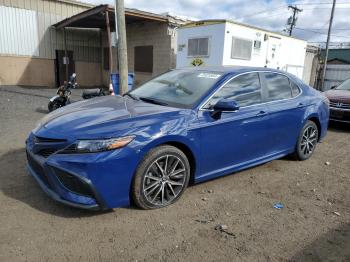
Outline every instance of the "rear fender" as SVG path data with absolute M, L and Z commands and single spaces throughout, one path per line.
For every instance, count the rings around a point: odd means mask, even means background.
M 311 119 L 317 119 L 318 121 L 318 123 L 316 123 L 318 126 L 320 130 L 319 131 L 319 140 L 320 140 L 326 135 L 327 131 L 329 115 L 326 108 L 325 110 L 322 106 L 323 105 L 314 104 L 306 110 L 304 120 L 303 127 L 307 121 Z

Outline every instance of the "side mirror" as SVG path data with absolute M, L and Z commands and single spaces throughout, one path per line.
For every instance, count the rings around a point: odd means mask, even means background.
M 334 89 L 338 86 L 336 85 L 333 86 L 332 85 L 330 89 Z
M 223 98 L 224 99 L 220 99 L 212 108 L 213 110 L 211 113 L 212 117 L 216 119 L 220 118 L 223 111 L 227 111 L 232 112 L 239 110 L 239 107 L 236 101 Z
M 224 99 L 220 99 L 213 107 L 214 111 L 236 111 L 240 108 L 239 107 L 236 101 L 223 98 Z

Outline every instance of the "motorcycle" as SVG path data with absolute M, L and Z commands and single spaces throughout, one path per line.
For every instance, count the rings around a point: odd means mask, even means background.
M 65 80 L 64 85 L 60 86 L 57 90 L 57 95 L 51 98 L 48 104 L 48 108 L 49 112 L 51 112 L 59 108 L 71 103 L 70 98 L 71 94 L 71 90 L 76 88 L 78 85 L 76 82 L 76 73 L 73 73 L 70 77 L 68 82 L 66 81 Z M 103 89 L 99 88 L 95 89 L 92 89 L 84 90 L 82 94 L 82 98 L 85 99 L 89 99 L 94 97 L 103 96 L 105 95 Z

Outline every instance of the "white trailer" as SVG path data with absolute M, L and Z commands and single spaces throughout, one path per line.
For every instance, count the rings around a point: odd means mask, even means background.
M 228 66 L 232 65 L 245 66 L 268 67 L 283 70 L 302 78 L 306 51 L 307 42 L 299 39 L 252 26 L 247 25 L 227 20 L 205 20 L 190 23 L 183 26 L 178 29 L 177 68 L 192 66 Z

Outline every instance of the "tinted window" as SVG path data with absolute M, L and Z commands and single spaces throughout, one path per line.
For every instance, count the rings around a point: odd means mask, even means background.
M 206 107 L 207 108 L 215 104 L 219 99 L 223 98 L 235 100 L 239 106 L 246 106 L 256 104 L 262 101 L 261 93 L 261 89 L 259 77 L 257 73 L 249 73 L 237 77 L 233 79 L 223 86 L 212 98 L 209 103 Z
M 267 87 L 268 95 L 268 100 L 271 101 L 285 99 L 291 98 L 292 96 L 289 80 L 287 77 L 280 74 L 272 73 L 264 73 L 265 78 Z
M 300 90 L 298 86 L 292 81 L 290 81 L 291 86 L 292 90 L 292 96 L 295 97 L 300 93 Z

